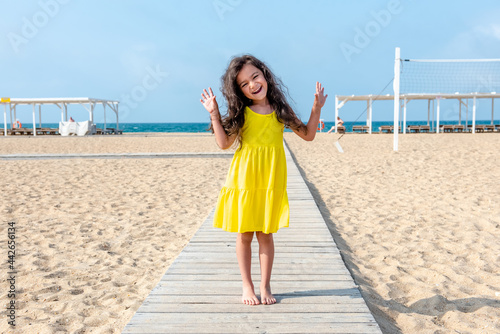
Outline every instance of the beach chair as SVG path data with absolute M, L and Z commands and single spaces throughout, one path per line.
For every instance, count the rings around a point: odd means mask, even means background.
M 447 132 L 451 133 L 454 132 L 454 125 L 440 125 L 440 130 L 444 131 L 442 132 Z
M 489 132 L 494 132 L 495 130 L 495 126 L 493 125 L 485 125 L 484 127 L 484 131 Z
M 345 133 L 345 126 L 337 126 L 337 132 L 340 133 Z
M 419 126 L 419 131 L 422 133 L 429 133 L 430 131 L 430 126 L 428 125 L 423 125 Z
M 419 133 L 420 131 L 420 126 L 414 125 L 409 125 L 407 128 L 409 133 Z
M 393 132 L 393 128 L 395 127 L 392 126 L 384 125 L 379 127 L 379 133 L 391 133 Z
M 500 124 L 496 124 L 495 127 L 496 131 L 499 132 L 500 132 Z
M 369 130 L 369 126 L 363 125 L 359 126 L 353 126 L 352 129 L 353 132 L 362 133 L 367 133 Z
M 59 129 L 55 128 L 50 128 L 49 131 L 49 135 L 58 135 L 59 133 Z
M 476 123 L 475 130 L 477 132 L 484 132 L 485 126 L 483 125 L 477 125 Z M 467 125 L 467 130 L 468 132 L 472 132 L 472 124 L 468 124 L 470 125 Z
M 465 126 L 463 125 L 456 125 L 454 126 L 454 130 L 455 132 L 459 132 L 461 133 L 465 131 Z

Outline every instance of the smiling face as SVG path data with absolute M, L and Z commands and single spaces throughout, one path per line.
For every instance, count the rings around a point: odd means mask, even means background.
M 236 81 L 243 94 L 255 104 L 265 102 L 267 102 L 267 82 L 264 76 L 263 72 L 253 65 L 251 64 L 245 64 L 241 69 L 236 78 Z

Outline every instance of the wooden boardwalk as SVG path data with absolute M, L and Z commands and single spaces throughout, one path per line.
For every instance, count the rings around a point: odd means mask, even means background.
M 273 305 L 246 306 L 241 303 L 241 281 L 235 251 L 235 235 L 212 227 L 213 210 L 182 252 L 169 268 L 121 333 L 360 333 L 377 333 L 381 332 L 345 265 L 311 194 L 287 149 L 288 181 L 288 192 L 291 212 L 290 227 L 282 229 L 274 235 L 276 251 L 271 286 L 278 303 Z M 258 245 L 254 237 L 252 268 L 252 273 L 257 294 L 260 280 L 259 274 Z

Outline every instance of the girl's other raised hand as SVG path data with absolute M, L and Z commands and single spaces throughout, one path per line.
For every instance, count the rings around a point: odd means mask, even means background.
M 316 90 L 315 97 L 314 101 L 313 108 L 315 107 L 322 108 L 324 105 L 328 96 L 329 95 L 324 95 L 324 87 L 322 87 L 321 83 L 317 82 L 316 83 Z
M 219 111 L 218 104 L 216 100 L 216 96 L 213 93 L 212 89 L 209 86 L 209 89 L 208 93 L 206 89 L 204 89 L 202 95 L 201 93 L 202 99 L 201 97 L 200 101 L 208 112 L 210 113 L 211 117 L 213 116 L 217 116 L 217 115 Z

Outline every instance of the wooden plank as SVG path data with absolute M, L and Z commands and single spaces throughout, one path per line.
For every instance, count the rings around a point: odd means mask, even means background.
M 171 303 L 149 303 L 140 308 L 139 312 L 144 313 L 229 313 L 300 313 L 364 313 L 366 310 L 362 303 L 339 304 L 284 304 L 278 303 L 270 307 L 249 307 L 241 303 L 233 304 L 229 308 L 227 304 L 193 304 Z
M 175 281 L 164 285 L 165 281 L 160 281 L 153 290 L 155 294 L 184 295 L 194 295 L 202 293 L 206 295 L 234 295 L 240 293 L 241 295 L 241 282 L 234 282 L 230 281 L 226 282 L 221 282 L 228 285 L 231 283 L 237 283 L 229 287 L 221 285 L 210 285 L 211 281 L 203 282 L 202 286 L 183 283 L 184 284 L 175 284 Z M 277 294 L 286 293 L 297 293 L 326 295 L 331 294 L 335 294 L 337 290 L 351 289 L 357 287 L 353 282 L 341 281 L 336 282 L 329 282 L 330 289 L 323 288 L 315 284 L 311 287 L 305 282 L 299 282 L 299 285 L 289 287 L 281 285 L 272 285 L 273 293 Z
M 308 295 L 302 294 L 275 294 L 279 305 L 290 304 L 298 304 L 302 305 L 313 304 L 339 304 L 343 305 L 352 304 L 365 304 L 364 300 L 357 289 L 347 289 L 345 290 L 340 290 L 334 295 L 317 295 L 312 294 Z M 222 296 L 205 295 L 201 294 L 197 295 L 164 295 L 154 294 L 150 295 L 143 305 L 146 305 L 150 303 L 166 303 L 200 305 L 219 305 L 222 307 L 226 307 L 228 311 L 236 305 L 246 307 L 246 305 L 242 305 L 240 301 L 241 297 L 240 293 L 231 296 L 226 295 Z M 234 298 L 235 298 L 230 300 L 227 298 Z
M 283 265 L 279 266 L 275 265 L 273 268 L 273 273 L 278 273 L 284 275 L 334 275 L 343 274 L 351 276 L 345 266 L 333 265 L 327 268 L 323 268 L 318 266 L 310 267 L 312 266 L 297 266 L 291 267 Z M 165 275 L 174 274 L 212 274 L 216 273 L 225 274 L 240 274 L 239 269 L 232 264 L 222 264 L 224 265 L 215 264 L 212 266 L 207 265 L 203 266 L 195 266 L 182 263 L 178 265 L 172 265 L 169 270 Z M 252 273 L 258 274 L 260 271 L 258 264 L 252 265 Z
M 262 314 L 249 312 L 242 312 L 237 314 L 231 313 L 197 313 L 195 320 L 192 314 L 176 313 L 136 313 L 136 322 L 153 323 L 157 325 L 182 324 L 190 323 L 194 320 L 198 323 L 209 324 L 230 323 L 237 324 L 242 322 L 255 323 L 262 321 Z M 314 313 L 316 314 L 298 312 L 290 313 L 271 313 L 266 313 L 265 321 L 273 323 L 296 323 L 307 322 L 307 324 L 328 322 L 335 323 L 373 323 L 374 321 L 371 315 L 363 313 Z M 273 306 L 261 305 L 264 308 Z
M 202 274 L 197 274 L 171 273 L 162 277 L 162 280 L 167 281 L 240 281 L 242 276 L 238 273 L 234 273 L 230 274 L 226 273 Z M 272 281 L 278 284 L 283 281 L 349 281 L 353 278 L 351 276 L 339 274 L 321 274 L 313 276 L 300 274 L 294 275 L 289 275 L 277 274 L 272 276 Z M 254 281 L 260 281 L 260 274 L 253 274 L 252 277 Z
M 326 260 L 328 262 L 337 260 L 341 260 L 340 255 L 337 253 L 328 252 L 330 253 L 302 253 L 298 252 L 294 253 L 288 252 L 280 252 L 275 255 L 275 261 L 278 259 L 288 258 L 299 259 L 306 259 L 310 261 Z M 186 259 L 197 259 L 212 260 L 216 261 L 222 259 L 229 259 L 233 261 L 235 257 L 235 252 L 183 252 L 177 257 L 181 260 L 185 258 Z M 257 258 L 259 256 L 258 252 L 253 252 L 252 255 Z
M 196 322 L 192 322 L 184 324 L 163 324 L 160 326 L 156 324 L 131 322 L 122 333 L 127 334 L 137 334 L 182 333 L 215 334 L 221 334 L 232 333 L 237 334 L 262 333 L 275 334 L 273 333 L 288 334 L 329 333 L 332 334 L 338 333 L 349 334 L 355 334 L 359 333 L 368 334 L 382 333 L 376 324 L 370 323 L 336 322 L 338 323 L 329 322 L 308 324 L 305 326 L 297 326 L 297 324 L 288 324 L 287 322 L 279 323 L 264 323 L 262 320 L 254 323 L 239 323 L 235 324 L 229 323 L 208 323 L 204 324 Z

